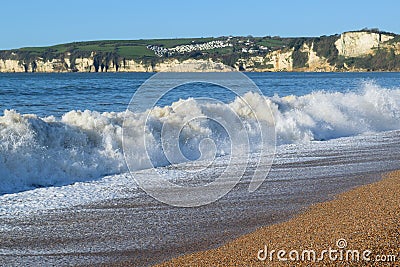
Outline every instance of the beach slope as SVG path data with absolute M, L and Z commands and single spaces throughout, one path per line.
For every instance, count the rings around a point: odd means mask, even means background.
M 335 200 L 311 206 L 307 211 L 284 223 L 264 227 L 234 240 L 218 248 L 186 255 L 161 264 L 156 266 L 273 266 L 282 265 L 311 266 L 309 265 L 340 266 L 346 265 L 357 266 L 373 265 L 378 266 L 395 266 L 400 263 L 400 170 L 384 175 L 384 179 L 375 183 L 359 187 L 339 195 Z M 315 251 L 317 256 L 308 258 L 308 253 L 303 251 Z M 278 250 L 283 250 L 286 254 L 281 253 L 279 261 Z M 329 251 L 323 253 L 324 249 Z M 328 254 L 331 248 L 332 253 Z

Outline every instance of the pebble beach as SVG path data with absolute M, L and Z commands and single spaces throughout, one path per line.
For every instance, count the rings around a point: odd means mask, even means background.
M 286 222 L 263 227 L 249 234 L 240 237 L 218 248 L 185 255 L 157 265 L 158 267 L 173 266 L 295 266 L 396 266 L 400 263 L 400 170 L 385 174 L 381 181 L 371 184 L 362 186 L 341 194 L 331 201 L 313 205 L 303 213 Z M 307 253 L 302 259 L 302 252 L 312 250 L 316 252 L 316 257 L 308 258 Z M 335 252 L 330 254 L 321 252 L 330 249 Z M 279 249 L 283 252 L 278 256 Z M 355 251 L 359 252 L 358 257 Z

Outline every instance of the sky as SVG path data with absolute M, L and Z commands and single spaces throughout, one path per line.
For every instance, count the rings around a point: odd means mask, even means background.
M 334 1 L 314 0 L 259 1 L 243 0 L 239 1 L 215 0 L 174 1 L 162 0 L 129 1 L 115 0 L 108 1 L 74 0 L 67 1 L 47 0 L 26 1 L 18 0 L 2 0 L 0 7 L 0 49 L 8 49 L 35 46 L 46 46 L 63 43 L 79 41 L 116 39 L 133 39 L 199 37 L 238 35 L 297 37 L 302 36 L 317 36 L 335 34 L 350 30 L 358 30 L 366 27 L 379 29 L 391 32 L 400 33 L 400 21 L 399 17 L 400 1 L 394 0 L 366 1 L 338 0 Z

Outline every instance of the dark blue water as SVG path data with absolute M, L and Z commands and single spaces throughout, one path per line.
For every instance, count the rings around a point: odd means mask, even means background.
M 149 73 L 73 73 L 55 74 L 22 73 L 18 74 L 0 74 L 0 115 L 6 109 L 13 109 L 20 113 L 32 113 L 41 116 L 59 116 L 71 110 L 93 110 L 101 112 L 108 111 L 120 112 L 125 110 L 135 90 L 153 74 Z M 277 94 L 281 96 L 292 95 L 304 95 L 317 90 L 345 92 L 359 90 L 365 82 L 373 82 L 385 88 L 398 88 L 400 77 L 400 73 L 246 73 L 259 87 L 265 96 L 271 96 Z M 230 101 L 235 97 L 232 93 L 225 89 L 208 84 L 192 84 L 177 88 L 160 100 L 159 105 L 166 105 L 178 100 L 193 97 L 202 97 L 206 96 L 225 101 Z

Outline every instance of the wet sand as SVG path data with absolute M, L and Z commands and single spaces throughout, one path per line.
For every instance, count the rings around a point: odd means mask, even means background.
M 398 266 L 400 262 L 400 170 L 385 175 L 383 180 L 369 185 L 365 185 L 341 194 L 331 201 L 313 205 L 305 212 L 284 223 L 263 227 L 249 234 L 240 237 L 218 248 L 186 255 L 171 260 L 156 266 L 281 266 L 295 265 L 300 266 L 365 266 L 369 265 L 380 266 Z M 324 258 L 318 262 L 313 262 L 313 256 L 309 261 L 307 254 L 302 258 L 303 250 L 314 250 L 316 254 L 316 260 Z M 286 254 L 281 256 L 289 261 L 278 261 L 277 250 L 285 250 Z M 339 254 L 331 254 L 332 260 L 327 252 L 321 256 L 322 251 L 330 249 L 337 250 Z M 347 252 L 356 250 L 360 253 L 358 257 Z M 265 258 L 265 245 L 268 252 L 265 260 L 259 260 Z M 340 253 L 341 249 L 343 253 L 342 260 L 340 260 Z M 271 257 L 271 250 L 277 251 Z M 291 250 L 296 250 L 299 255 L 297 261 L 297 254 Z M 389 256 L 394 254 L 396 258 Z M 370 255 L 367 250 L 371 251 Z

